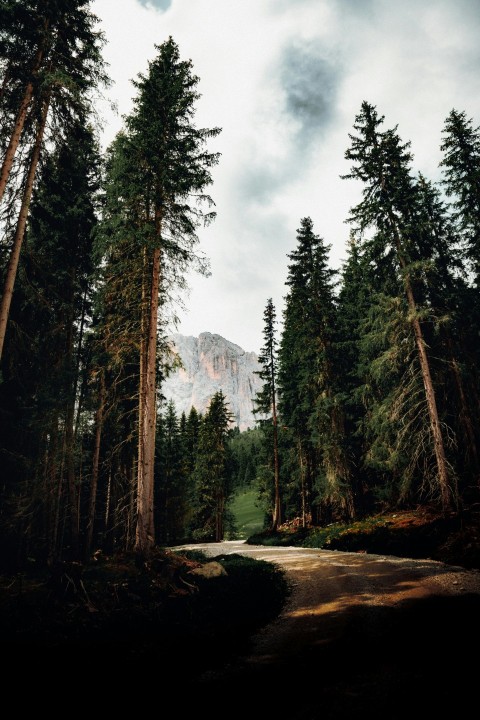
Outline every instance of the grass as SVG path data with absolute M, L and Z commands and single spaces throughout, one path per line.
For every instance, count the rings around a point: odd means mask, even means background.
M 230 508 L 235 520 L 235 539 L 246 539 L 250 536 L 261 531 L 264 524 L 264 511 L 256 505 L 257 501 L 257 492 L 254 490 L 246 490 L 238 493 L 234 498 Z

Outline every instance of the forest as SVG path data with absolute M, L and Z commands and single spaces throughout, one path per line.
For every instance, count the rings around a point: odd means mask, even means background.
M 239 487 L 255 487 L 270 531 L 295 518 L 305 527 L 352 521 L 378 510 L 433 505 L 446 514 L 479 503 L 480 383 L 479 372 L 480 248 L 480 130 L 463 109 L 451 109 L 438 140 L 442 152 L 441 180 L 435 183 L 416 171 L 410 146 L 368 101 L 362 103 L 344 150 L 351 167 L 343 182 L 361 184 L 362 198 L 346 219 L 347 261 L 337 270 L 329 264 L 329 246 L 309 217 L 300 217 L 285 280 L 285 306 L 280 323 L 271 297 L 263 308 L 264 342 L 259 355 L 263 388 L 256 398 L 257 428 L 241 433 L 232 424 L 226 398 L 219 390 L 203 416 L 194 409 L 180 416 L 162 398 L 162 381 L 179 363 L 166 342 L 184 298 L 187 269 L 208 275 L 208 261 L 200 246 L 198 230 L 215 220 L 215 206 L 209 190 L 220 155 L 208 149 L 221 128 L 198 128 L 194 120 L 200 80 L 172 37 L 155 47 L 155 57 L 133 82 L 134 108 L 106 152 L 101 151 L 96 103 L 110 85 L 102 50 L 106 43 L 86 0 L 8 0 L 0 6 L 0 224 L 1 228 L 0 401 L 0 567 L 11 572 L 32 561 L 88 560 L 97 550 L 130 552 L 145 560 L 155 547 L 194 541 L 219 541 L 236 531 L 228 504 Z

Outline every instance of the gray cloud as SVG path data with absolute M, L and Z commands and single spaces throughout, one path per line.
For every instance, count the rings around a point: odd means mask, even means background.
M 286 95 L 286 112 L 300 124 L 297 133 L 297 140 L 302 142 L 302 146 L 309 145 L 317 136 L 321 134 L 332 124 L 335 113 L 335 101 L 340 78 L 342 74 L 341 69 L 323 56 L 315 46 L 300 46 L 292 45 L 285 49 L 282 58 L 280 68 L 280 80 Z
M 284 173 L 278 171 L 278 168 L 274 169 L 265 168 L 262 163 L 254 164 L 250 163 L 244 170 L 239 173 L 238 190 L 242 204 L 245 199 L 246 199 L 258 205 L 262 205 L 269 201 L 274 194 L 278 187 L 284 183 Z
M 149 5 L 153 6 L 158 9 L 164 12 L 169 9 L 173 1 L 174 0 L 136 0 L 145 7 Z
M 348 12 L 348 14 L 357 16 L 368 15 L 373 11 L 379 0 L 361 0 L 361 2 L 355 2 L 355 0 L 332 0 L 331 5 L 337 9 Z M 318 0 L 270 0 L 269 10 L 273 14 L 278 14 L 298 8 L 309 6 L 318 6 Z M 471 2 L 471 0 L 460 0 L 460 1 Z
M 247 201 L 259 206 L 267 203 L 284 184 L 290 182 L 305 169 L 305 164 L 308 160 L 307 156 L 313 145 L 335 122 L 336 102 L 337 92 L 342 74 L 341 66 L 336 66 L 321 53 L 321 49 L 311 44 L 299 46 L 292 44 L 282 49 L 279 61 L 273 71 L 278 75 L 285 100 L 284 111 L 289 120 L 293 119 L 298 125 L 288 141 L 287 151 L 274 166 L 264 164 L 262 157 L 248 164 L 243 170 L 238 172 L 238 192 L 242 202 Z

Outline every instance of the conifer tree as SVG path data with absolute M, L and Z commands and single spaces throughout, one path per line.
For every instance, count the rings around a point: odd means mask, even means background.
M 272 435 L 272 451 L 274 478 L 274 497 L 272 519 L 272 530 L 276 530 L 281 521 L 280 479 L 278 440 L 277 391 L 277 377 L 278 373 L 277 360 L 277 342 L 275 334 L 276 312 L 271 297 L 267 302 L 264 314 L 264 329 L 263 333 L 265 344 L 261 350 L 258 359 L 262 369 L 257 373 L 264 382 L 263 387 L 257 394 L 254 400 L 256 407 L 254 412 L 271 417 Z M 265 422 L 260 420 L 261 426 Z
M 313 233 L 313 224 L 310 218 L 303 218 L 297 234 L 298 247 L 289 256 L 291 261 L 286 283 L 289 287 L 284 314 L 284 324 L 279 353 L 279 374 L 280 414 L 292 437 L 299 463 L 297 471 L 301 490 L 301 514 L 305 522 L 312 513 L 330 514 L 332 510 L 348 516 L 353 515 L 353 508 L 348 466 L 343 443 L 343 415 L 333 377 L 335 325 L 336 314 L 334 292 L 336 271 L 330 268 L 328 262 L 328 248 L 322 239 Z M 320 517 L 312 517 L 315 522 Z
M 209 209 L 213 203 L 204 190 L 212 182 L 211 169 L 218 161 L 218 154 L 206 151 L 206 141 L 220 133 L 218 128 L 198 130 L 193 121 L 199 78 L 193 74 L 191 61 L 181 61 L 177 44 L 170 38 L 160 46 L 156 46 L 157 57 L 149 63 L 148 72 L 133 83 L 137 91 L 133 112 L 126 119 L 126 130 L 117 139 L 112 151 L 112 166 L 114 170 L 107 192 L 110 206 L 108 210 L 111 237 L 123 242 L 129 237 L 132 249 L 138 248 L 136 265 L 139 284 L 130 293 L 140 312 L 136 315 L 139 367 L 138 401 L 137 520 L 136 552 L 140 556 L 147 556 L 154 542 L 154 467 L 157 387 L 157 358 L 160 335 L 159 326 L 165 327 L 167 319 L 164 311 L 159 317 L 159 307 L 163 309 L 174 285 L 182 287 L 187 267 L 195 264 L 200 271 L 205 271 L 205 264 L 195 249 L 198 242 L 197 229 L 202 224 L 208 224 L 216 214 Z
M 228 440 L 230 432 L 229 430 L 233 417 L 228 408 L 225 397 L 222 391 L 218 391 L 212 398 L 201 423 L 198 441 L 196 461 L 193 476 L 195 487 L 195 515 L 193 521 L 193 536 L 197 539 L 211 540 L 219 543 L 224 538 L 227 501 L 231 490 L 231 464 Z
M 454 216 L 461 233 L 468 260 L 478 289 L 480 285 L 480 128 L 474 127 L 472 119 L 467 119 L 466 113 L 457 111 L 453 109 L 450 113 L 445 122 L 441 147 L 443 158 L 440 164 L 444 171 L 444 179 L 443 183 L 448 197 L 452 197 Z

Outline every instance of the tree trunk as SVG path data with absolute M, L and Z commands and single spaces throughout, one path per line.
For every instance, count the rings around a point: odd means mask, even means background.
M 156 421 L 156 359 L 157 341 L 158 299 L 160 284 L 160 271 L 161 251 L 158 247 L 153 250 L 151 273 L 148 326 L 148 339 L 145 348 L 146 361 L 145 366 L 144 388 L 140 398 L 139 414 L 140 434 L 139 443 L 137 514 L 136 541 L 135 551 L 140 558 L 147 557 L 153 547 L 155 539 L 154 532 L 154 514 L 153 510 L 155 441 Z M 142 367 L 143 357 L 140 361 Z
M 273 515 L 272 530 L 276 531 L 281 522 L 281 508 L 280 497 L 279 474 L 278 434 L 278 422 L 276 409 L 275 392 L 275 386 L 273 386 L 272 416 L 273 428 L 273 443 L 274 465 L 274 510 Z
M 410 277 L 407 268 L 407 264 L 404 257 L 400 235 L 393 213 L 389 211 L 389 219 L 393 235 L 399 263 L 403 273 L 403 281 L 408 305 L 412 318 L 412 322 L 426 397 L 431 429 L 433 437 L 438 476 L 438 483 L 442 508 L 444 512 L 452 507 L 453 501 L 457 494 L 450 487 L 442 430 L 437 408 L 436 397 L 430 370 L 429 361 L 422 329 L 417 316 L 417 308 Z
M 459 399 L 461 410 L 459 414 L 459 418 L 467 440 L 467 450 L 475 470 L 478 476 L 479 462 L 475 433 L 471 415 L 467 401 L 463 382 L 457 360 L 456 359 L 452 339 L 448 335 L 447 344 L 450 355 L 450 364 L 454 377 Z
M 3 197 L 20 139 L 24 126 L 29 107 L 33 98 L 34 84 L 32 79 L 27 83 L 23 97 L 21 101 L 12 132 L 2 165 L 0 172 L 0 203 Z M 45 35 L 41 45 L 38 50 L 32 68 L 32 76 L 35 76 L 40 68 L 43 60 L 45 38 L 49 23 L 47 19 L 44 24 Z
M 220 543 L 223 539 L 224 535 L 224 512 L 225 498 L 224 494 L 223 489 L 219 489 L 217 493 L 216 514 L 216 522 L 215 541 Z
M 93 533 L 95 522 L 96 504 L 98 483 L 99 471 L 101 442 L 103 427 L 105 400 L 105 383 L 103 371 L 100 374 L 100 384 L 98 405 L 96 413 L 96 425 L 91 483 L 89 500 L 88 513 L 87 529 L 85 545 L 85 558 L 88 559 L 91 555 L 93 539 Z
M 130 550 L 133 546 L 135 541 L 135 525 L 136 515 L 135 511 L 136 499 L 136 462 L 135 457 L 132 457 L 128 473 L 129 499 L 126 546 L 126 550 Z
M 0 311 L 0 360 L 2 356 L 5 337 L 6 329 L 19 261 L 21 249 L 25 232 L 37 166 L 39 161 L 50 100 L 49 96 L 44 102 L 41 115 L 26 181 L 16 230 L 6 276 Z
M 305 467 L 303 452 L 300 439 L 298 442 L 299 462 L 300 466 L 301 484 L 301 509 L 302 527 L 305 528 L 307 523 L 306 522 L 306 508 L 307 504 L 306 497 L 305 469 Z
M 79 555 L 79 505 L 78 488 L 75 473 L 74 442 L 75 442 L 74 431 L 75 411 L 76 381 L 76 377 L 71 377 L 73 361 L 73 338 L 74 328 L 73 317 L 69 318 L 67 334 L 66 369 L 70 376 L 69 389 L 69 395 L 67 398 L 67 405 L 65 417 L 65 445 L 67 481 L 68 492 L 70 511 L 70 531 L 71 551 L 73 559 L 78 559 Z
M 404 283 L 409 309 L 412 316 L 412 321 L 426 397 L 431 429 L 434 441 L 434 448 L 438 473 L 438 480 L 442 509 L 445 511 L 451 508 L 455 493 L 450 489 L 446 458 L 440 420 L 438 414 L 436 399 L 422 328 L 417 317 L 417 308 L 409 276 L 406 270 L 406 264 L 400 252 L 399 255 L 401 266 L 404 271 Z
M 78 340 L 75 373 L 75 398 L 77 394 L 78 384 L 78 380 L 80 376 L 81 356 L 86 317 L 86 308 L 87 290 L 85 289 L 82 300 L 82 306 Z M 82 382 L 78 399 L 74 434 L 76 440 L 78 434 L 85 390 L 85 382 Z

